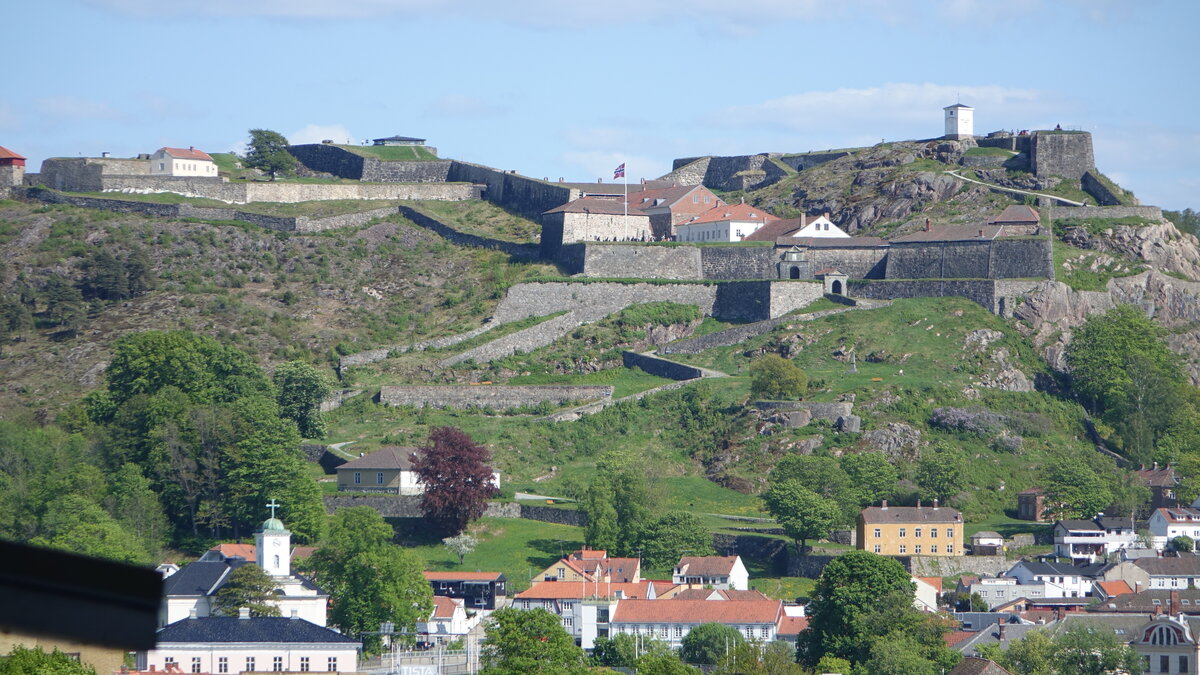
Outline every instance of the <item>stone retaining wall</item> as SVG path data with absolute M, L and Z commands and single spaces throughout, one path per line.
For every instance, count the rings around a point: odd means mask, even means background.
M 995 576 L 1010 569 L 1014 563 L 1002 555 L 997 556 L 968 556 L 948 557 L 928 556 L 913 556 L 909 558 L 898 558 L 914 576 L 936 576 L 940 577 L 967 574 Z
M 1055 220 L 1062 219 L 1101 219 L 1135 217 L 1151 220 L 1163 220 L 1161 208 L 1153 206 L 1085 206 L 1083 207 L 1058 207 L 1054 208 L 1052 215 Z
M 768 246 L 742 247 L 706 246 L 699 247 L 702 279 L 717 280 L 768 279 L 776 278 L 775 262 L 777 255 L 773 247 Z
M 488 385 L 466 386 L 440 385 L 381 386 L 379 401 L 383 405 L 400 406 L 466 408 L 470 407 L 500 409 L 537 405 L 546 402 L 557 405 L 563 405 L 569 402 L 611 398 L 614 388 L 606 385 Z
M 702 250 L 696 247 L 675 247 L 609 244 L 580 244 L 583 252 L 581 269 L 575 271 L 585 277 L 602 278 L 659 278 L 681 280 L 699 280 L 707 277 L 702 271 Z
M 640 368 L 650 374 L 679 381 L 700 378 L 704 376 L 703 370 L 697 367 L 676 362 L 646 354 L 641 354 L 626 350 L 622 355 L 625 368 Z
M 385 518 L 423 518 L 420 506 L 421 497 L 417 495 L 413 496 L 366 494 L 360 494 L 343 492 L 335 495 L 324 495 L 324 502 L 327 513 L 336 513 L 338 510 L 362 506 L 367 506 L 376 510 Z M 514 502 L 489 502 L 485 510 L 484 517 L 511 518 L 521 518 L 521 505 Z
M 453 160 L 446 180 L 484 185 L 482 198 L 525 216 L 536 219 L 544 212 L 578 198 L 580 194 L 578 190 L 527 177 L 512 172 L 504 171 L 481 165 Z
M 347 400 L 362 393 L 364 389 L 344 389 L 336 391 L 328 398 L 321 402 L 319 409 L 321 413 L 330 412 L 338 408 Z
M 1030 163 L 1033 173 L 1039 177 L 1054 175 L 1077 180 L 1087 171 L 1095 168 L 1093 152 L 1092 137 L 1089 132 L 1068 132 L 1038 131 L 1033 134 L 1030 156 Z
M 846 402 L 779 401 L 755 401 L 750 405 L 759 410 L 789 411 L 806 410 L 810 412 L 813 419 L 823 419 L 833 422 L 839 418 L 852 415 L 854 404 Z
M 581 321 L 574 311 L 558 316 L 439 361 L 437 365 L 443 369 L 471 359 L 478 363 L 484 363 L 518 353 L 527 353 L 550 344 L 569 333 L 580 325 Z
M 460 231 L 436 219 L 407 206 L 400 205 L 398 209 L 399 213 L 417 225 L 431 230 L 456 245 L 500 250 L 516 259 L 529 260 L 537 258 L 537 247 L 533 245 L 522 244 L 485 237 Z
M 580 527 L 587 527 L 587 515 L 583 511 L 559 508 L 548 506 L 540 506 L 525 504 L 520 504 L 520 518 Z

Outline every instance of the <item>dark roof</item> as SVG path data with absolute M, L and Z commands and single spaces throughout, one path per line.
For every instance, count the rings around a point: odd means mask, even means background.
M 1161 468 L 1156 465 L 1149 469 L 1144 467 L 1136 471 L 1147 487 L 1171 487 L 1177 485 L 1179 481 L 1172 466 L 1168 464 L 1167 466 Z M 0 158 L 4 155 L 0 154 Z
M 1200 557 L 1192 553 L 1175 557 L 1133 559 L 1132 564 L 1142 569 L 1152 576 L 1200 576 Z
M 779 219 L 765 223 L 751 234 L 743 238 L 743 241 L 773 241 L 786 236 L 801 229 L 803 226 L 800 219 Z
M 1152 613 L 1161 610 L 1173 614 L 1183 613 L 1192 614 L 1200 614 L 1200 589 L 1155 589 L 1117 595 L 1094 607 L 1088 609 L 1093 612 L 1119 612 Z
M 609 215 L 621 215 L 625 213 L 626 207 L 624 200 L 620 197 L 585 196 L 543 212 L 547 214 L 554 213 L 585 213 Z M 631 198 L 628 209 L 630 215 L 641 217 L 646 215 L 640 211 Z
M 1091 563 L 1075 565 L 1067 563 L 1036 561 L 1025 560 L 1016 564 L 1022 565 L 1033 574 L 1038 575 L 1097 577 L 1102 576 L 1104 572 L 1113 566 L 1108 563 Z
M 1099 530 L 1102 526 L 1091 520 L 1071 519 L 1057 521 L 1056 526 L 1060 525 L 1066 529 L 1071 530 Z
M 1094 521 L 1102 528 L 1107 530 L 1112 529 L 1133 529 L 1133 524 L 1130 518 L 1125 517 L 1107 516 L 1099 516 Z
M 184 619 L 160 629 L 157 636 L 158 644 L 195 642 L 208 643 L 338 643 L 348 645 L 359 645 L 358 641 L 329 629 L 298 618 L 264 617 L 241 618 L 237 617 L 204 617 Z
M 411 469 L 410 455 L 419 449 L 412 447 L 386 446 L 375 452 L 343 464 L 337 467 L 339 471 L 348 469 L 353 470 L 396 469 L 403 470 Z
M 421 138 L 407 137 L 397 135 L 389 137 L 373 139 L 373 142 L 386 141 L 395 141 L 418 142 L 423 143 L 426 139 Z
M 957 226 L 943 226 L 935 227 L 929 230 L 921 230 L 891 239 L 892 244 L 901 243 L 914 243 L 938 241 L 985 241 L 1004 236 L 1003 226 L 991 225 L 961 225 Z
M 903 523 L 962 523 L 961 513 L 954 508 L 925 506 L 921 507 L 911 507 L 897 506 L 879 507 L 871 506 L 863 509 L 861 513 L 864 522 L 871 523 L 884 523 L 888 522 Z
M 960 108 L 964 108 L 973 109 L 972 107 L 959 103 L 957 103 L 952 105 L 944 107 L 944 109 Z
M 229 572 L 247 562 L 242 558 L 231 558 L 226 560 L 210 562 L 202 561 L 192 562 L 164 580 L 164 594 L 170 596 L 208 595 L 214 592 L 225 580 Z
M 1040 222 L 1040 213 L 1028 205 L 1011 205 L 1006 208 L 994 219 L 989 223 L 1029 223 L 1036 224 Z

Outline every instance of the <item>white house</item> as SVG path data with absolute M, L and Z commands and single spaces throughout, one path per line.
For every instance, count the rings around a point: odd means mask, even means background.
M 798 238 L 851 238 L 848 234 L 829 219 L 830 214 L 826 213 L 813 219 L 803 218 L 805 223 L 797 230 L 788 233 L 784 236 Z
M 629 583 L 594 581 L 541 581 L 533 584 L 529 589 L 514 596 L 512 607 L 525 610 L 544 609 L 559 616 L 564 628 L 584 650 L 593 648 L 596 637 L 607 634 L 613 612 L 620 602 L 630 598 L 653 600 L 658 597 L 658 586 L 652 581 Z
M 701 557 L 683 556 L 674 567 L 672 573 L 672 583 L 692 587 L 708 587 L 725 590 L 748 590 L 748 572 L 739 556 L 707 556 Z
M 642 635 L 667 642 L 673 648 L 678 648 L 690 630 L 703 623 L 720 623 L 735 628 L 748 640 L 767 642 L 775 640 L 783 613 L 782 602 L 777 600 L 688 600 L 678 599 L 656 600 L 620 600 L 612 618 L 610 634 Z
M 938 609 L 938 600 L 942 592 L 942 579 L 938 577 L 914 577 L 910 578 L 915 587 L 914 607 L 922 611 L 936 613 Z
M 412 456 L 420 449 L 413 447 L 385 446 L 373 453 L 361 456 L 336 468 L 338 491 L 369 492 L 377 492 L 404 495 L 419 495 L 424 493 L 424 485 L 412 467 Z M 499 490 L 501 477 L 499 471 L 492 471 L 492 486 Z
M 1092 590 L 1093 581 L 1103 578 L 1105 571 L 1112 566 L 1104 564 L 1092 564 L 1076 565 L 1054 562 L 1026 561 L 1017 562 L 1005 575 L 1017 579 L 1020 584 L 1034 584 L 1038 582 L 1047 582 L 1061 588 L 1063 597 L 1089 597 Z
M 945 117 L 945 139 L 961 139 L 973 137 L 973 116 L 974 108 L 959 103 L 944 108 Z
M 1131 518 L 1108 517 L 1101 515 L 1091 520 L 1060 520 L 1056 522 L 1053 531 L 1055 555 L 1091 562 L 1121 550 L 1137 547 L 1137 535 Z
M 239 617 L 188 618 L 159 629 L 156 648 L 137 654 L 137 670 L 163 672 L 173 667 L 185 672 L 224 674 L 252 671 L 321 672 L 357 672 L 361 643 L 337 632 L 298 618 L 268 617 L 250 617 L 245 609 Z
M 416 630 L 427 642 L 437 645 L 445 645 L 464 638 L 479 623 L 482 613 L 473 613 L 469 616 L 464 604 L 464 600 L 434 595 L 434 608 L 429 618 L 418 622 Z
M 758 208 L 743 204 L 719 205 L 693 218 L 685 223 L 676 226 L 676 239 L 680 242 L 737 242 L 751 235 L 765 224 L 777 220 L 776 217 Z
M 1189 507 L 1157 508 L 1148 520 L 1148 528 L 1152 536 L 1151 540 L 1154 547 L 1159 550 L 1163 550 L 1172 539 L 1181 536 L 1186 536 L 1200 542 L 1200 509 L 1194 505 Z
M 1045 598 L 1058 598 L 1067 597 L 1067 592 L 1063 586 L 1051 581 L 1035 581 L 1028 583 L 1023 583 L 1015 577 L 1001 576 L 1002 577 L 982 577 L 967 586 L 966 591 L 972 594 L 978 594 L 990 609 L 1021 598 L 1033 600 Z
M 205 177 L 218 178 L 218 169 L 211 156 L 204 152 L 191 147 L 186 149 L 178 148 L 162 147 L 150 156 L 150 175 Z
M 325 626 L 327 621 L 326 612 L 329 596 L 309 579 L 291 573 L 290 564 L 291 554 L 290 533 L 278 519 L 272 517 L 265 521 L 256 536 L 257 563 L 272 579 L 276 586 L 275 595 L 268 603 L 278 607 L 282 616 L 299 618 L 319 626 Z M 240 557 L 226 557 L 218 552 L 210 551 L 200 560 L 189 564 L 164 579 L 164 600 L 160 612 L 160 625 L 169 625 L 190 617 L 202 618 L 210 616 L 215 595 L 228 580 L 231 573 L 242 565 L 251 563 Z

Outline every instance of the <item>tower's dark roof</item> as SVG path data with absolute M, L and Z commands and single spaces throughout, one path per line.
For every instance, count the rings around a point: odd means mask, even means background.
M 213 593 L 226 578 L 227 573 L 247 562 L 240 558 L 231 558 L 224 561 L 217 561 L 213 562 L 203 561 L 192 562 L 164 580 L 164 594 L 170 596 L 207 595 Z
M 164 643 L 202 642 L 209 643 L 261 643 L 265 642 L 302 643 L 340 643 L 348 645 L 358 645 L 357 640 L 299 618 L 263 617 L 242 618 L 236 617 L 204 617 L 183 619 L 158 630 L 157 639 L 160 646 Z

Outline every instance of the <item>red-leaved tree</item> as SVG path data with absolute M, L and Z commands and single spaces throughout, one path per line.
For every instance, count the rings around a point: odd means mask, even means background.
M 435 427 L 430 434 L 427 445 L 412 455 L 412 467 L 425 487 L 421 504 L 424 517 L 443 533 L 452 536 L 457 535 L 465 529 L 469 522 L 483 516 L 487 500 L 497 494 L 492 482 L 491 454 L 486 448 L 476 443 L 464 432 L 457 427 Z

